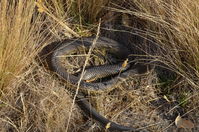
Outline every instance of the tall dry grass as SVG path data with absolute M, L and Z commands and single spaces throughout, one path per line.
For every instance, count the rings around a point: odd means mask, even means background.
M 114 8 L 110 7 L 109 9 L 116 12 L 121 13 L 127 14 L 131 16 L 135 16 L 144 22 L 142 26 L 142 30 L 137 34 L 141 34 L 140 36 L 151 38 L 155 41 L 157 46 L 161 50 L 157 51 L 156 56 L 150 56 L 156 61 L 158 61 L 166 65 L 171 70 L 175 72 L 180 76 L 183 77 L 183 83 L 185 80 L 187 88 L 180 89 L 183 91 L 188 89 L 193 92 L 198 90 L 198 85 L 199 73 L 198 69 L 199 45 L 198 46 L 199 38 L 198 39 L 199 31 L 199 27 L 198 23 L 199 21 L 198 17 L 199 7 L 199 1 L 197 0 L 193 1 L 189 0 L 183 0 L 179 1 L 171 0 L 157 0 L 151 1 L 143 0 L 133 1 L 129 0 L 126 7 L 116 6 L 119 8 Z M 136 29 L 137 27 L 132 26 L 131 28 Z
M 59 89 L 59 80 L 55 81 L 49 74 L 44 73 L 42 69 L 38 68 L 38 64 L 34 60 L 38 53 L 44 45 L 57 39 L 53 31 L 61 21 L 58 17 L 40 12 L 37 11 L 38 7 L 34 0 L 27 1 L 15 0 L 11 1 L 3 0 L 0 3 L 0 61 L 0 88 L 1 92 L 0 97 L 0 131 L 15 131 L 19 132 L 24 131 L 65 131 L 71 100 L 63 84 L 62 93 Z M 71 119 L 72 124 L 70 126 L 75 129 L 74 124 L 82 121 L 79 113 L 77 113 L 78 110 L 74 108 L 74 114 Z M 66 31 L 67 35 L 71 33 L 71 29 Z M 79 119 L 78 121 L 74 119 L 74 115 Z M 60 26 L 65 26 L 62 22 Z M 50 23 L 49 28 L 47 23 Z
M 39 50 L 37 45 L 43 45 L 54 40 L 59 40 L 65 38 L 91 35 L 91 31 L 100 18 L 109 11 L 117 13 L 127 14 L 132 17 L 131 21 L 136 23 L 138 19 L 143 22 L 141 34 L 145 37 L 153 38 L 160 49 L 157 56 L 152 56 L 153 59 L 161 62 L 168 66 L 170 70 L 178 73 L 179 79 L 173 80 L 173 84 L 167 91 L 173 91 L 172 95 L 182 97 L 180 102 L 185 104 L 184 107 L 187 108 L 188 114 L 195 116 L 193 112 L 197 113 L 198 100 L 199 60 L 198 62 L 199 54 L 198 49 L 199 37 L 199 0 L 183 0 L 179 1 L 173 0 L 139 0 L 135 1 L 131 0 L 123 1 L 99 0 L 101 1 L 93 0 L 38 0 L 36 4 L 34 0 L 27 1 L 15 0 L 10 1 L 4 0 L 0 0 L 0 82 L 1 93 L 0 98 L 1 102 L 0 109 L 0 131 L 66 131 L 71 104 L 72 102 L 66 90 L 64 90 L 65 86 L 59 84 L 58 80 L 50 75 L 42 68 L 35 63 L 34 59 Z M 140 109 L 150 112 L 146 99 L 151 99 L 150 96 L 145 95 L 141 98 L 134 89 L 135 95 L 128 93 L 123 89 L 134 84 L 129 83 L 129 85 L 121 86 L 118 88 L 121 93 L 117 93 L 118 99 L 113 98 L 109 93 L 99 96 L 94 99 L 97 106 L 99 105 L 99 109 L 102 113 L 105 111 L 106 116 L 118 115 L 112 118 L 116 120 L 120 113 L 123 109 L 112 111 L 116 104 L 121 104 L 121 94 L 129 98 L 126 104 L 120 106 L 131 106 L 135 110 L 132 115 Z M 70 123 L 69 130 L 79 131 L 83 130 L 84 123 L 79 112 L 75 106 Z M 136 119 L 140 124 L 149 122 L 138 116 Z M 90 130 L 94 130 L 95 125 L 91 126 L 88 125 Z M 135 23 L 129 28 L 137 28 Z M 103 105 L 106 98 L 109 103 Z M 148 117 L 147 113 L 143 116 L 141 112 L 143 118 Z M 157 127 L 154 131 L 161 130 Z M 125 121 L 119 118 L 120 122 Z M 127 119 L 125 124 L 129 124 Z M 144 91 L 148 90 L 147 86 Z M 87 124 L 91 123 L 88 120 Z M 136 113 L 138 115 L 141 113 Z
M 162 94 L 174 96 L 179 102 L 186 110 L 186 114 L 189 114 L 196 118 L 193 120 L 197 122 L 196 114 L 198 109 L 198 101 L 199 97 L 198 94 L 199 86 L 198 88 L 199 78 L 199 73 L 198 69 L 199 63 L 198 64 L 199 52 L 199 13 L 199 1 L 185 0 L 178 1 L 170 0 L 163 0 L 147 1 L 137 1 L 132 3 L 137 9 L 132 11 L 127 9 L 121 11 L 131 15 L 134 15 L 143 20 L 146 21 L 146 25 L 143 27 L 147 35 L 155 40 L 157 45 L 160 49 L 157 55 L 151 57 L 156 61 L 158 61 L 165 65 L 172 71 L 178 74 L 178 78 L 171 80 L 173 81 L 172 85 L 169 85 L 164 89 Z M 170 79 L 167 75 L 166 80 Z
M 137 6 L 145 11 L 139 14 L 139 11 L 136 15 L 148 21 L 147 27 L 151 30 L 156 32 L 153 34 L 149 33 L 149 35 L 157 40 L 157 43 L 163 47 L 167 53 L 162 55 L 163 56 L 162 61 L 168 65 L 174 70 L 183 76 L 188 79 L 188 81 L 192 80 L 196 77 L 198 77 L 198 58 L 199 54 L 198 49 L 199 49 L 198 44 L 199 27 L 198 22 L 199 21 L 198 17 L 199 7 L 198 5 L 199 1 L 172 1 L 173 0 L 163 1 L 160 0 L 152 2 L 147 5 L 142 4 L 142 6 Z M 192 86 L 197 87 L 193 82 Z
M 177 73 L 182 78 L 175 82 L 173 87 L 168 88 L 168 91 L 173 91 L 171 94 L 176 96 L 180 98 L 180 102 L 186 102 L 186 104 L 190 104 L 192 106 L 189 110 L 199 109 L 197 107 L 193 107 L 198 105 L 198 92 L 199 88 L 198 85 L 199 73 L 198 69 L 199 63 L 198 64 L 199 50 L 199 37 L 198 39 L 199 31 L 199 27 L 198 23 L 199 21 L 198 17 L 199 7 L 199 0 L 194 1 L 188 0 L 177 1 L 169 0 L 165 1 L 159 0 L 158 1 L 154 1 L 147 4 L 142 4 L 146 2 L 136 3 L 137 7 L 142 11 L 140 12 L 131 12 L 140 18 L 141 18 L 147 21 L 147 27 L 146 25 L 147 30 L 154 32 L 152 33 L 148 33 L 149 36 L 155 39 L 157 43 L 161 48 L 159 56 L 154 57 L 154 59 L 158 60 L 166 65 L 173 71 Z
M 23 71 L 28 66 L 29 66 L 36 54 L 36 44 L 38 44 L 42 42 L 44 36 L 42 36 L 42 28 L 41 30 L 42 24 L 40 20 L 41 20 L 41 16 L 34 13 L 35 8 L 34 3 L 34 1 L 25 2 L 21 1 L 12 1 L 2 0 L 0 4 L 0 39 L 0 61 L 1 59 L 0 66 L 0 86 L 1 90 L 5 90 L 3 89 L 10 83 L 12 79 L 17 78 Z M 39 23 L 41 24 L 36 24 Z
M 99 18 L 103 16 L 104 15 L 103 13 L 105 8 L 104 7 L 108 4 L 109 0 L 104 0 L 100 1 L 94 0 L 75 0 L 77 1 L 69 0 L 50 0 L 48 1 L 38 0 L 37 5 L 39 9 L 40 12 L 46 14 L 47 18 L 51 19 L 50 20 L 48 24 L 48 25 L 51 29 L 51 31 L 55 34 L 57 38 L 62 39 L 64 39 L 59 35 L 61 34 L 66 37 L 70 37 L 74 36 L 76 37 L 83 36 L 87 36 L 91 35 L 90 31 L 88 30 L 93 30 L 93 28 L 96 28 L 96 24 L 99 22 Z

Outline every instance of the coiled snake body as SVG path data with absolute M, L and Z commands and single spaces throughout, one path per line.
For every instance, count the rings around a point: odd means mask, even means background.
M 66 54 L 70 54 L 70 52 L 76 50 L 78 47 L 83 46 L 87 48 L 88 48 L 93 45 L 92 44 L 95 37 L 85 37 L 87 38 L 82 38 L 78 39 L 63 41 L 59 43 L 54 43 L 58 45 L 54 51 L 51 51 L 50 61 L 48 65 L 50 66 L 52 71 L 53 71 L 65 80 L 73 84 L 77 84 L 79 80 L 79 77 L 69 74 L 61 64 L 59 57 Z M 109 120 L 104 117 L 97 112 L 84 97 L 84 94 L 80 91 L 77 96 L 77 101 L 76 101 L 80 108 L 89 116 L 99 122 L 102 126 L 107 128 L 108 130 L 112 131 L 116 130 L 117 131 L 139 131 L 133 128 L 120 125 Z M 95 47 L 96 48 L 106 48 L 112 53 L 116 55 L 121 58 L 127 58 L 130 53 L 127 48 L 113 40 L 103 37 L 99 37 L 96 42 Z M 81 81 L 80 83 L 80 87 L 85 89 L 97 91 L 103 91 L 108 89 L 113 86 L 121 80 L 117 76 L 113 78 L 103 82 L 87 83 L 89 82 Z M 131 74 L 139 74 L 139 72 L 137 69 L 133 68 L 128 65 L 123 69 L 121 69 L 121 64 L 117 64 L 113 66 L 104 66 L 106 70 L 104 70 L 102 74 L 106 73 L 109 74 L 114 74 L 119 72 L 120 71 L 126 71 L 120 73 L 120 77 L 126 77 Z M 92 69 L 91 70 L 87 72 L 93 76 L 99 75 L 100 74 L 100 67 Z M 85 78 L 85 80 L 89 78 L 90 80 L 90 75 L 88 78 L 88 73 Z M 101 76 L 105 76 L 107 75 L 103 75 Z M 111 73 L 108 72 L 110 71 Z

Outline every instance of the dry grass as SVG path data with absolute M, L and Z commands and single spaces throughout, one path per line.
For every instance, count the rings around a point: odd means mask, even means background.
M 156 40 L 157 44 L 161 46 L 161 49 L 159 55 L 152 58 L 163 63 L 169 67 L 169 69 L 177 73 L 182 78 L 177 81 L 174 81 L 174 87 L 168 89 L 173 92 L 172 95 L 179 96 L 183 96 L 182 102 L 186 100 L 188 105 L 192 105 L 198 106 L 198 96 L 197 92 L 199 89 L 198 84 L 199 74 L 198 67 L 199 47 L 198 43 L 199 41 L 198 37 L 199 33 L 199 27 L 198 23 L 199 21 L 198 17 L 199 7 L 198 5 L 199 1 L 191 1 L 187 0 L 177 1 L 170 0 L 166 1 L 159 0 L 148 3 L 144 1 L 143 0 L 141 5 L 139 2 L 134 4 L 138 7 L 139 12 L 135 11 L 128 13 L 138 16 L 138 17 L 147 21 L 146 27 L 148 32 L 147 35 Z M 191 109 L 198 109 L 195 107 L 191 107 Z
M 11 80 L 11 78 L 16 77 L 21 73 L 23 69 L 29 65 L 32 60 L 34 56 L 35 52 L 33 52 L 35 49 L 35 43 L 37 43 L 43 39 L 42 37 L 41 39 L 41 34 L 37 33 L 37 30 L 39 33 L 39 26 L 35 26 L 35 22 L 40 22 L 40 17 L 33 14 L 34 9 L 33 5 L 32 7 L 33 2 L 29 2 L 24 3 L 20 2 L 15 2 L 1 1 L 1 10 L 0 19 L 1 17 L 0 30 L 0 38 L 0 61 L 1 59 L 0 68 L 0 76 L 1 84 L 0 86 L 3 91 L 4 87 L 8 85 Z M 36 17 L 35 18 L 32 23 L 32 20 L 31 22 L 32 17 Z
M 52 41 L 77 36 L 89 36 L 97 26 L 98 20 L 109 12 L 121 13 L 127 15 L 129 29 L 138 29 L 136 34 L 154 41 L 159 48 L 155 54 L 145 50 L 154 60 L 165 64 L 171 70 L 177 73 L 177 77 L 175 79 L 165 76 L 167 80 L 172 79 L 172 83 L 163 86 L 158 84 L 160 79 L 153 72 L 141 77 L 129 78 L 110 92 L 95 96 L 91 95 L 91 100 L 98 110 L 107 117 L 122 124 L 138 127 L 147 127 L 153 131 L 173 131 L 175 127 L 169 127 L 170 122 L 165 122 L 159 114 L 156 107 L 151 106 L 150 102 L 161 97 L 156 93 L 168 96 L 173 96 L 185 110 L 185 114 L 198 126 L 198 111 L 199 89 L 198 85 L 199 81 L 199 21 L 199 0 L 183 0 L 179 1 L 171 0 L 137 0 L 117 1 L 103 0 L 99 1 L 95 0 L 38 0 L 36 4 L 33 0 L 26 2 L 15 0 L 11 1 L 1 0 L 0 5 L 0 86 L 1 91 L 0 100 L 0 131 L 65 131 L 68 126 L 68 131 L 82 131 L 84 127 L 86 131 L 103 131 L 96 125 L 91 125 L 90 121 L 83 121 L 80 111 L 74 106 L 69 125 L 67 124 L 72 103 L 70 95 L 62 84 L 34 61 L 36 55 L 42 46 Z M 198 127 L 192 130 L 197 131 Z M 136 33 L 127 31 L 134 34 Z

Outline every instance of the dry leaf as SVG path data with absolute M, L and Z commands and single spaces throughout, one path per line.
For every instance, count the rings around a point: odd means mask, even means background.
M 105 128 L 108 129 L 110 128 L 111 124 L 111 122 L 107 123 L 107 124 Z
M 39 0 L 36 2 L 35 3 L 38 8 L 38 11 L 41 13 L 43 13 L 45 10 L 43 3 L 43 0 Z
M 127 66 L 128 62 L 128 58 L 123 62 L 122 67 L 125 68 Z
M 192 121 L 184 119 L 179 115 L 178 115 L 175 120 L 175 123 L 178 128 L 186 128 L 190 129 L 194 127 L 194 125 Z
M 163 97 L 167 102 L 171 102 L 165 94 Z

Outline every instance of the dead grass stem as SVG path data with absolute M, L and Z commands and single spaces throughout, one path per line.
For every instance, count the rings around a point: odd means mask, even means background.
M 198 123 L 196 115 L 198 114 L 199 68 L 199 1 L 195 0 L 130 0 L 119 1 L 109 0 L 41 0 L 36 1 L 32 0 L 27 1 L 15 0 L 10 1 L 6 0 L 1 0 L 0 4 L 0 88 L 1 92 L 0 97 L 0 131 L 72 131 L 81 131 L 85 127 L 85 131 L 89 130 L 98 131 L 97 124 L 93 127 L 85 124 L 79 111 L 74 105 L 75 96 L 72 101 L 69 94 L 65 88 L 69 86 L 64 86 L 56 79 L 37 64 L 34 59 L 41 47 L 53 40 L 59 40 L 66 38 L 91 35 L 92 31 L 88 30 L 98 26 L 96 41 L 99 34 L 99 19 L 109 12 L 113 12 L 117 14 L 126 14 L 132 18 L 130 22 L 133 24 L 127 27 L 137 32 L 133 32 L 120 30 L 120 31 L 139 36 L 147 40 L 154 40 L 160 48 L 158 54 L 154 55 L 149 54 L 153 61 L 158 61 L 164 64 L 171 70 L 177 73 L 179 78 L 173 81 L 173 85 L 167 89 L 173 97 L 177 97 L 180 104 L 188 111 L 184 114 L 191 116 L 194 119 L 194 123 Z M 163 121 L 158 115 L 155 110 L 149 106 L 149 100 L 154 100 L 159 98 L 155 93 L 161 93 L 161 89 L 157 89 L 158 81 L 154 84 L 153 80 L 157 80 L 157 76 L 153 75 L 148 77 L 142 77 L 142 81 L 131 78 L 118 86 L 113 91 L 92 97 L 92 101 L 105 116 L 112 120 L 126 125 L 145 128 L 147 126 L 154 131 L 167 130 L 168 126 L 161 127 Z M 86 65 L 90 56 L 88 55 L 85 63 Z M 78 93 L 79 86 L 78 84 L 76 94 Z

